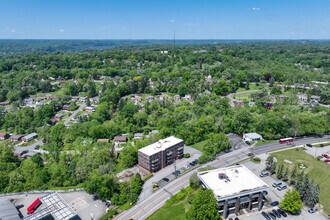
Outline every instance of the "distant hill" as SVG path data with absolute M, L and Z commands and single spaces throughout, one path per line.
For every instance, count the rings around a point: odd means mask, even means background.
M 0 54 L 2 55 L 19 53 L 24 52 L 36 52 L 43 51 L 47 52 L 66 51 L 95 50 L 96 49 L 106 49 L 119 46 L 128 46 L 151 45 L 173 45 L 173 40 L 169 40 L 0 40 Z M 176 45 L 203 44 L 230 43 L 238 43 L 247 42 L 248 40 L 176 40 Z M 249 40 L 251 41 L 262 41 L 260 40 Z

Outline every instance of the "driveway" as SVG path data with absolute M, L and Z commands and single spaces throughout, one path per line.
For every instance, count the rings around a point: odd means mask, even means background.
M 82 111 L 83 108 L 87 106 L 86 105 L 84 102 L 83 104 L 81 104 L 79 108 L 76 110 L 65 120 L 64 125 L 66 126 L 70 126 L 69 123 L 77 114 L 78 112 Z

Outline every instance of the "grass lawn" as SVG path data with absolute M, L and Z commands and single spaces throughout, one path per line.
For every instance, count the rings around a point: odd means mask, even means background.
M 256 144 L 256 146 L 266 144 L 275 142 L 277 140 L 265 140 L 263 141 L 258 141 Z
M 249 101 L 251 101 L 251 100 L 250 96 L 251 92 L 245 92 L 247 93 L 237 94 L 233 95 L 233 98 L 237 100 L 242 100 L 243 101 L 245 99 Z
M 208 140 L 203 140 L 205 141 L 202 141 L 190 146 L 191 147 L 196 149 L 202 152 L 204 152 L 203 148 L 208 144 Z
M 182 201 L 167 208 L 162 207 L 146 219 L 149 220 L 166 220 L 171 219 L 180 220 L 184 220 L 186 219 L 185 215 L 186 211 L 186 207 L 188 207 L 188 205 L 187 198 Z
M 304 152 L 301 147 L 297 152 L 296 149 L 291 149 L 270 154 L 277 158 L 279 164 L 284 164 L 285 167 L 289 167 L 289 170 L 293 170 L 294 166 L 300 167 L 298 165 L 302 163 L 307 165 L 307 168 L 305 170 L 305 174 L 308 173 L 310 179 L 314 179 L 315 183 L 319 183 L 321 188 L 320 197 L 320 202 L 323 206 L 325 212 L 330 213 L 330 196 L 329 198 L 330 192 L 330 165 L 322 161 L 318 161 L 317 159 L 310 155 Z M 284 158 L 292 162 L 292 164 L 284 163 Z M 299 172 L 303 171 L 298 167 Z

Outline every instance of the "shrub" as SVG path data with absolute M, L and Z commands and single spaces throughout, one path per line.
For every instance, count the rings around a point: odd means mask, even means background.
M 190 154 L 189 153 L 185 153 L 187 154 L 184 154 L 184 158 L 190 158 Z
M 321 157 L 322 156 L 317 156 L 317 160 L 320 161 Z
M 100 220 L 105 220 L 112 219 L 112 217 L 118 213 L 116 209 L 112 209 L 108 210 L 106 214 L 99 219 Z
M 148 179 L 152 177 L 153 175 L 151 172 L 150 174 L 143 178 L 142 181 L 144 182 Z
M 255 157 L 251 159 L 252 162 L 259 163 L 261 162 L 261 159 L 259 157 Z

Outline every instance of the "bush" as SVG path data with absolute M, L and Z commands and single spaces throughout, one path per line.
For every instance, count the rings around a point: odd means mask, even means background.
M 187 154 L 184 154 L 184 158 L 190 158 L 190 154 L 189 153 L 185 153 Z
M 317 156 L 317 160 L 320 161 L 321 157 L 322 156 Z
M 255 157 L 251 159 L 252 162 L 259 163 L 261 162 L 261 159 L 259 157 Z
M 153 175 L 151 172 L 150 174 L 143 178 L 142 181 L 144 182 L 148 179 L 152 177 Z
M 116 209 L 111 209 L 109 210 L 108 210 L 106 214 L 99 219 L 100 220 L 105 220 L 112 219 L 112 217 L 116 215 L 118 213 Z

